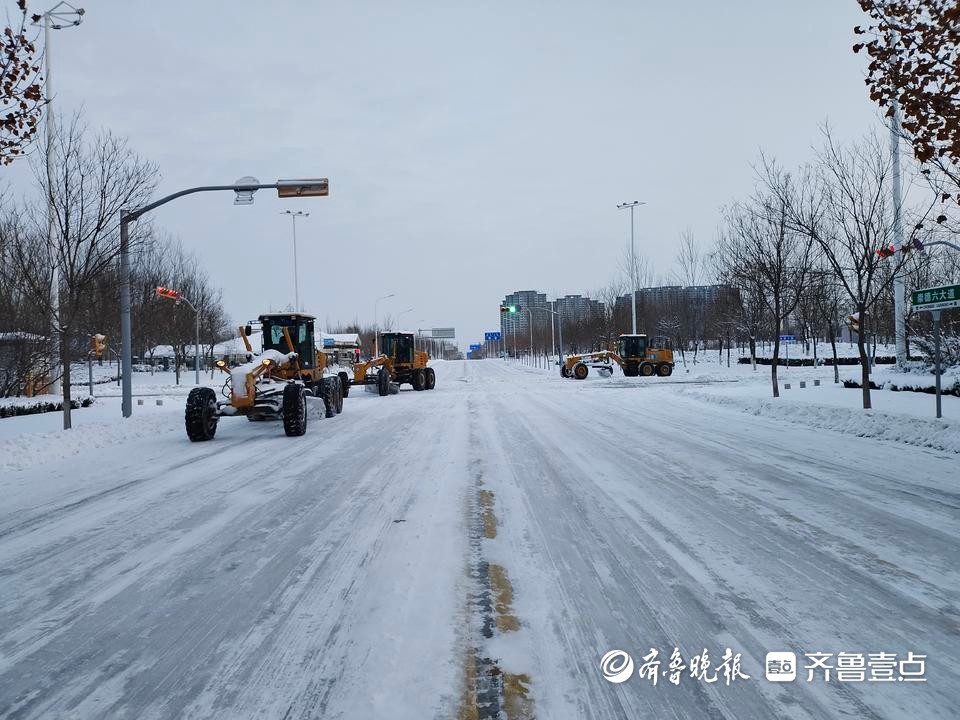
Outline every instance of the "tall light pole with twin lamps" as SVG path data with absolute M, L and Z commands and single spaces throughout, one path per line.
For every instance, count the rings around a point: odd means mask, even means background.
M 637 317 L 636 296 L 637 292 L 636 263 L 634 236 L 634 209 L 638 206 L 647 203 L 639 201 L 633 201 L 622 203 L 617 205 L 617 209 L 630 209 L 630 215 L 631 219 L 630 228 L 630 246 L 631 250 L 630 255 L 630 267 L 631 279 L 630 283 L 632 288 L 631 295 L 632 321 L 632 334 L 637 334 Z
M 60 335 L 58 323 L 59 307 L 59 259 L 54 237 L 53 180 L 55 176 L 54 163 L 54 146 L 56 130 L 56 119 L 52 104 L 53 98 L 52 42 L 51 31 L 80 25 L 85 12 L 83 8 L 77 8 L 66 2 L 59 2 L 39 17 L 35 24 L 42 24 L 44 28 L 44 58 L 45 68 L 44 89 L 46 104 L 45 126 L 46 132 L 46 168 L 48 188 L 47 199 L 47 228 L 48 246 L 53 254 L 51 272 L 50 298 L 52 319 L 51 324 L 51 339 L 53 343 L 53 355 L 51 364 L 52 394 L 59 395 L 62 389 L 58 372 L 60 361 Z M 70 429 L 69 408 L 64 408 L 64 429 Z
M 292 220 L 293 234 L 293 249 L 294 271 L 295 304 L 293 308 L 297 311 L 302 311 L 299 294 L 298 266 L 297 251 L 296 222 L 298 217 L 309 217 L 309 212 L 285 210 L 280 214 L 285 214 L 290 216 Z
M 394 297 L 394 292 L 387 295 L 379 297 L 375 300 L 374 309 L 374 318 L 375 348 L 373 357 L 379 357 L 379 349 L 378 338 L 379 334 L 378 315 L 378 311 L 377 306 L 380 301 Z
M 402 331 L 402 327 L 400 322 L 400 318 L 405 314 L 413 311 L 413 308 L 409 308 L 398 313 L 397 320 L 397 329 Z

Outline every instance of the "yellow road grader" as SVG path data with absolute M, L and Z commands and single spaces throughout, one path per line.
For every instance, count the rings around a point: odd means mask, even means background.
M 417 391 L 434 389 L 436 381 L 434 369 L 427 366 L 429 358 L 428 353 L 415 349 L 415 337 L 413 333 L 390 332 L 381 334 L 380 339 L 381 354 L 376 358 L 353 365 L 353 378 L 350 384 L 370 386 L 382 397 L 391 393 L 391 385 L 398 386 L 403 383 L 409 383 Z M 374 368 L 378 372 L 371 372 Z
M 655 375 L 663 377 L 672 375 L 674 364 L 672 347 L 668 338 L 656 337 L 651 340 L 645 335 L 640 334 L 619 335 L 617 342 L 617 352 L 606 350 L 582 354 L 567 356 L 559 369 L 564 378 L 586 379 L 591 366 L 607 376 L 613 373 L 612 363 L 616 363 L 622 368 L 624 375 L 630 377 Z
M 245 416 L 251 421 L 281 419 L 287 436 L 302 436 L 307 430 L 307 395 L 323 399 L 326 417 L 341 413 L 347 392 L 349 376 L 344 372 L 335 373 L 326 366 L 326 356 L 315 347 L 314 317 L 303 313 L 290 312 L 260 315 L 259 320 L 262 330 L 262 352 L 254 354 L 249 339 L 252 333 L 251 325 L 242 326 L 239 331 L 248 353 L 248 363 L 230 369 L 222 359 L 215 365 L 228 376 L 222 391 L 226 400 L 218 400 L 213 388 L 199 387 L 192 389 L 187 400 L 185 420 L 187 436 L 193 441 L 211 440 L 215 435 L 219 418 L 225 416 Z

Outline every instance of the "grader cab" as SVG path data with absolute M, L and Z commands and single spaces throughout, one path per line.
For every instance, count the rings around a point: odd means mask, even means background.
M 417 391 L 434 389 L 436 380 L 434 369 L 427 366 L 429 358 L 428 353 L 416 349 L 414 333 L 388 332 L 380 335 L 381 355 L 368 361 L 354 364 L 351 384 L 374 386 L 381 397 L 390 394 L 391 384 L 398 386 L 408 382 Z
M 282 419 L 287 436 L 300 436 L 307 431 L 307 395 L 320 398 L 324 402 L 326 416 L 331 417 L 342 411 L 348 377 L 345 373 L 335 374 L 326 367 L 325 357 L 314 345 L 314 316 L 299 313 L 262 314 L 258 319 L 262 329 L 262 351 L 255 355 L 249 341 L 252 331 L 251 325 L 240 327 L 239 332 L 248 353 L 248 362 L 230 369 L 222 359 L 215 364 L 228 377 L 222 392 L 226 400 L 218 400 L 213 388 L 201 387 L 192 389 L 188 397 L 185 417 L 186 431 L 192 442 L 214 439 L 219 418 L 223 416 L 245 416 L 251 421 Z
M 613 361 L 620 366 L 625 376 L 629 377 L 654 375 L 665 377 L 672 374 L 674 366 L 672 347 L 668 338 L 656 337 L 651 340 L 645 335 L 624 334 L 619 336 L 616 351 L 604 350 L 590 353 L 567 356 L 561 366 L 561 375 L 566 378 L 584 379 L 588 376 L 590 367 L 598 368 L 603 374 L 611 375 Z

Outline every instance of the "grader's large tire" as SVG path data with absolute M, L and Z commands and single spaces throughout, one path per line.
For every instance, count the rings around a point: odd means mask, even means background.
M 335 383 L 328 378 L 324 378 L 320 382 L 317 387 L 319 391 L 318 396 L 322 398 L 324 402 L 325 412 L 325 418 L 332 418 L 336 413 L 336 396 Z
M 436 379 L 435 372 L 433 368 L 426 368 L 426 389 L 431 390 L 435 388 L 436 383 Z
M 626 363 L 623 367 L 623 372 L 624 376 L 629 377 L 636 377 L 639 373 L 639 367 L 634 363 Z
M 216 432 L 218 421 L 216 395 L 213 389 L 206 387 L 192 388 L 188 396 L 185 413 L 185 426 L 188 437 L 192 441 L 207 441 L 213 439 Z
M 350 382 L 349 375 L 344 371 L 337 373 L 341 383 L 341 387 L 343 399 L 349 397 Z
M 344 401 L 343 386 L 339 377 L 335 377 L 331 379 L 331 384 L 335 387 L 336 401 L 336 414 L 340 414 L 343 410 L 343 399 Z
M 662 377 L 667 377 L 671 375 L 673 370 L 672 365 L 665 363 L 658 366 L 657 370 L 657 374 Z
M 306 390 L 304 386 L 298 383 L 290 383 L 284 388 L 282 411 L 285 434 L 292 437 L 305 435 L 307 426 L 307 413 Z
M 643 363 L 640 367 L 640 374 L 645 377 L 653 376 L 655 370 L 654 366 L 648 363 Z
M 390 380 L 389 373 L 384 369 L 382 367 L 377 376 L 377 385 L 378 395 L 382 397 L 389 395 L 389 388 Z
M 412 385 L 415 391 L 421 391 L 425 389 L 426 382 L 424 369 L 418 369 L 414 371 L 412 378 Z
M 579 363 L 573 367 L 573 374 L 576 379 L 581 380 L 586 379 L 589 373 L 589 369 L 587 365 L 583 363 Z
M 570 370 L 567 368 L 565 363 L 561 363 L 560 368 L 560 373 L 563 378 L 570 378 L 571 376 Z

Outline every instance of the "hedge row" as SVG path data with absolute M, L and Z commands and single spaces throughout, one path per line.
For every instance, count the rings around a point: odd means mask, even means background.
M 869 384 L 871 389 L 888 389 L 894 392 L 916 392 L 928 394 L 935 394 L 936 390 L 935 386 L 912 387 L 913 386 L 899 386 L 895 383 L 889 382 L 878 385 L 871 380 Z M 941 395 L 949 395 L 960 397 L 960 382 L 951 386 L 941 387 Z M 851 379 L 843 380 L 844 387 L 851 388 L 862 388 L 862 383 Z
M 41 401 L 37 402 L 26 402 L 22 404 L 6 404 L 0 405 L 0 418 L 4 418 L 11 417 L 61 411 L 63 410 L 63 405 L 62 401 Z M 93 404 L 94 398 L 90 397 L 86 397 L 81 400 L 71 400 L 70 404 L 72 409 L 77 409 L 83 407 L 88 407 Z
M 778 366 L 814 366 L 814 362 L 813 358 L 792 358 L 788 361 L 783 357 L 778 358 Z M 837 365 L 860 365 L 859 357 L 841 357 L 837 359 Z M 892 356 L 877 356 L 875 359 L 875 364 L 895 364 L 896 358 Z M 817 365 L 833 366 L 834 362 L 832 357 L 822 357 L 817 359 Z M 772 358 L 758 357 L 756 360 L 757 364 L 764 365 L 772 365 Z M 745 357 L 740 357 L 738 362 L 741 364 L 750 364 L 751 360 L 749 356 Z

